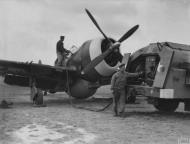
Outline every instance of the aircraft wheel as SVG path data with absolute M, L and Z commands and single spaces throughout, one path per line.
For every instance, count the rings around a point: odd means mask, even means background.
M 156 109 L 162 112 L 173 112 L 178 108 L 179 102 L 180 101 L 175 100 L 161 99 L 155 99 L 154 104 L 153 104 Z
M 43 105 L 43 93 L 41 92 L 37 94 L 36 100 L 36 104 L 39 105 Z

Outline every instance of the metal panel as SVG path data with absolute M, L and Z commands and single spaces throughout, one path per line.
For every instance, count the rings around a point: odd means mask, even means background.
M 165 84 L 164 88 L 167 89 L 174 89 L 174 98 L 181 98 L 179 99 L 186 98 L 190 98 L 190 90 L 189 86 L 186 86 L 185 83 L 186 70 L 185 69 L 181 69 L 172 67 L 173 68 L 170 68 L 167 78 L 167 82 L 165 82 Z
M 160 98 L 173 99 L 174 97 L 174 89 L 160 89 Z
M 190 71 L 186 71 L 186 75 L 185 82 L 186 85 L 190 85 Z
M 174 51 L 168 48 L 164 48 L 159 54 L 160 56 L 160 60 L 159 65 L 158 65 L 156 74 L 155 79 L 153 85 L 153 87 L 160 88 L 164 88 L 164 84 L 166 79 L 169 68 L 173 57 Z
M 122 62 L 123 63 L 126 65 L 126 69 L 127 68 L 127 64 L 128 64 L 131 53 L 125 53 L 123 57 Z

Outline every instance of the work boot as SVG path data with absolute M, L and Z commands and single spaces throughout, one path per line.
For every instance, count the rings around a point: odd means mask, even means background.
M 114 108 L 114 117 L 120 116 L 119 115 L 117 109 L 118 108 Z
M 125 118 L 126 116 L 125 117 L 125 112 L 119 112 L 119 117 Z

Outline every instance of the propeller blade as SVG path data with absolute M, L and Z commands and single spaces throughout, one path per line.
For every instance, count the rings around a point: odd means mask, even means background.
M 105 51 L 105 52 L 98 56 L 94 59 L 83 69 L 82 74 L 86 74 L 87 73 L 93 68 L 101 62 L 106 56 L 112 52 L 112 49 L 109 49 Z
M 103 61 L 105 57 L 109 55 L 113 50 L 120 47 L 120 43 L 118 42 L 117 42 L 114 44 L 108 49 L 103 53 L 95 58 L 85 67 L 81 73 L 84 74 L 88 73 L 88 72 L 102 61 Z
M 139 25 L 137 25 L 135 26 L 125 33 L 125 34 L 117 41 L 121 43 L 122 42 L 132 35 L 137 29 L 138 29 Z
M 105 39 L 106 39 L 111 42 L 109 38 L 107 37 L 98 24 L 95 19 L 89 11 L 88 9 L 85 9 L 86 12 L 92 21 L 100 32 L 101 32 Z
M 105 39 L 109 41 L 111 45 L 110 48 L 109 48 L 103 53 L 95 58 L 85 67 L 84 68 L 81 73 L 81 74 L 85 74 L 88 73 L 88 72 L 102 61 L 103 61 L 105 57 L 109 55 L 115 48 L 119 48 L 120 44 L 129 37 L 138 29 L 139 25 L 137 25 L 133 27 L 122 36 L 117 42 L 113 43 L 112 42 L 105 34 L 102 30 L 98 24 L 95 19 L 89 11 L 88 9 L 85 9 L 86 12 L 94 24 L 104 37 Z

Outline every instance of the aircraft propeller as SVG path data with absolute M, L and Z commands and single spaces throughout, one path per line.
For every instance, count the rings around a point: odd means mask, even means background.
M 120 44 L 128 38 L 138 29 L 139 25 L 136 25 L 126 32 L 119 40 L 114 43 L 110 40 L 102 30 L 98 24 L 95 19 L 89 11 L 90 10 L 85 9 L 86 12 L 94 24 L 104 37 L 105 39 L 109 41 L 111 45 L 110 46 L 107 50 L 100 55 L 98 56 L 94 59 L 85 67 L 81 73 L 84 74 L 88 73 L 88 72 L 102 61 L 107 56 L 115 49 L 120 47 Z
M 112 41 L 107 37 L 98 24 L 90 12 L 86 9 L 85 10 L 86 12 L 92 21 L 100 32 L 101 32 L 105 39 L 109 41 L 110 42 Z

